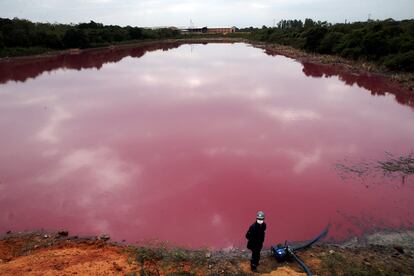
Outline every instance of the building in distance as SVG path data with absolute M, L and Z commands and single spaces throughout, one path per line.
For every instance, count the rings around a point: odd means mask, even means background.
M 206 27 L 198 28 L 187 28 L 181 29 L 182 34 L 183 33 L 200 34 L 221 34 L 232 33 L 236 32 L 237 28 L 233 26 L 234 27 L 228 27 L 210 28 Z

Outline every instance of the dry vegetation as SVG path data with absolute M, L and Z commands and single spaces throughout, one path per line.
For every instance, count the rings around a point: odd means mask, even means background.
M 10 233 L 0 238 L 0 275 L 72 275 L 76 274 L 103 275 L 253 275 L 249 270 L 249 255 L 247 251 L 236 249 L 225 251 L 190 250 L 159 245 L 138 246 L 109 243 L 106 239 L 69 237 L 66 232 L 59 233 L 24 233 L 16 234 Z M 316 275 L 410 275 L 414 274 L 413 248 L 414 232 L 408 232 L 404 234 L 380 234 L 371 239 L 371 243 L 366 243 L 362 245 L 361 241 L 340 245 L 326 244 L 318 245 L 300 254 Z M 262 251 L 263 258 L 257 274 L 266 275 L 304 275 L 296 263 L 277 263 L 268 251 Z

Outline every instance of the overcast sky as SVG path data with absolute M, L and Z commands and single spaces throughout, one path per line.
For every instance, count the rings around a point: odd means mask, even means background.
M 15 17 L 28 19 L 38 22 L 48 22 L 71 23 L 88 22 L 92 20 L 106 24 L 141 26 L 189 26 L 191 18 L 195 26 L 235 26 L 240 27 L 268 25 L 272 26 L 274 20 L 278 21 L 282 19 L 302 19 L 309 18 L 336 23 L 337 22 L 366 20 L 369 16 L 373 19 L 384 19 L 388 18 L 401 19 L 414 19 L 414 0 L 220 0 L 86 0 L 0 0 L 0 17 L 14 18 Z

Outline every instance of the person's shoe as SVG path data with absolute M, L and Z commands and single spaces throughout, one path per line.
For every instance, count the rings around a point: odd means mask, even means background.
M 257 272 L 257 266 L 253 265 L 251 265 L 251 271 L 253 272 Z

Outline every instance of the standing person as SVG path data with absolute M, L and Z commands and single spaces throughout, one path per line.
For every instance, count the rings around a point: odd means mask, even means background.
M 265 215 L 263 211 L 258 211 L 256 218 L 256 222 L 251 225 L 248 230 L 246 234 L 246 238 L 248 241 L 247 248 L 252 251 L 251 266 L 251 271 L 257 271 L 257 266 L 259 265 L 260 257 L 260 252 L 262 248 L 265 237 L 266 224 L 264 221 Z

